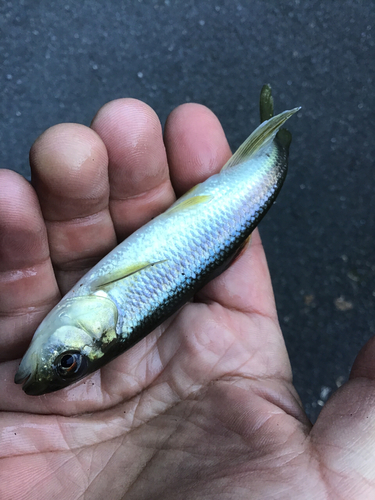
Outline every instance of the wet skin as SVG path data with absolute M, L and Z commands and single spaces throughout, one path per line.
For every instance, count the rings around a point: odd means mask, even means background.
M 292 382 L 290 365 L 279 326 L 265 256 L 257 231 L 251 244 L 227 271 L 204 288 L 197 297 L 138 345 L 80 383 L 58 392 L 36 397 L 27 396 L 12 381 L 20 360 L 38 323 L 80 276 L 128 234 L 170 205 L 176 197 L 221 168 L 231 153 L 217 118 L 203 106 L 188 104 L 175 109 L 168 119 L 163 140 L 160 123 L 152 110 L 142 102 L 125 99 L 110 102 L 97 113 L 90 128 L 74 124 L 60 124 L 46 131 L 33 145 L 30 156 L 33 188 L 15 172 L 0 170 L 0 474 L 0 497 L 4 499 L 166 499 L 331 499 L 370 499 L 375 497 L 375 394 L 374 343 L 372 339 L 357 357 L 350 380 L 329 399 L 316 424 L 312 428 L 302 408 Z

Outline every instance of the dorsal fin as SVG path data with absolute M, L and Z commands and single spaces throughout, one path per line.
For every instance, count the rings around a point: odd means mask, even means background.
M 291 110 L 287 110 L 263 122 L 246 140 L 238 149 L 225 165 L 222 170 L 227 169 L 244 162 L 259 153 L 261 149 L 267 146 L 275 137 L 281 126 L 294 114 L 301 108 L 298 107 Z

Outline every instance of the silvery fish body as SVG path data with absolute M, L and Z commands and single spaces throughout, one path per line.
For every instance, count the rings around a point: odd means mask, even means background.
M 174 203 L 168 210 L 139 229 L 118 246 L 85 275 L 48 315 L 36 331 L 31 344 L 22 361 L 15 379 L 17 383 L 25 382 L 23 388 L 27 394 L 38 395 L 67 386 L 99 368 L 143 338 L 193 296 L 196 291 L 227 267 L 272 204 L 286 176 L 289 141 L 276 136 L 279 128 L 298 108 L 266 120 L 245 142 L 220 172 L 195 187 Z

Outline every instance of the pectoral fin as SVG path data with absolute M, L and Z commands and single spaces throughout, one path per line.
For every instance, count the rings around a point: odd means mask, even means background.
M 123 268 L 117 269 L 109 273 L 98 278 L 93 285 L 95 289 L 103 288 L 137 273 L 147 268 L 166 261 L 167 260 L 162 260 L 154 262 L 143 262 L 130 265 Z

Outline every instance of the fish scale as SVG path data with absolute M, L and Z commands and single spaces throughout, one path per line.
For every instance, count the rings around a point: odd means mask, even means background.
M 140 245 L 136 234 L 128 240 L 128 245 L 117 255 L 113 266 L 121 265 L 134 255 L 138 256 L 139 260 L 166 261 L 141 271 L 136 275 L 103 290 L 115 303 L 121 318 L 117 326 L 117 332 L 122 339 L 131 343 L 133 337 L 137 338 L 139 329 L 144 327 L 146 322 L 152 322 L 156 328 L 155 315 L 161 323 L 193 295 L 195 291 L 201 287 L 201 283 L 210 279 L 210 274 L 228 259 L 253 230 L 254 221 L 258 222 L 261 212 L 260 208 L 267 202 L 271 204 L 278 185 L 278 180 L 284 176 L 282 149 L 274 144 L 273 153 L 270 157 L 263 155 L 253 166 L 254 170 L 262 173 L 254 177 L 246 163 L 236 170 L 229 170 L 226 174 L 225 189 L 220 175 L 212 177 L 202 187 L 194 191 L 194 197 L 212 192 L 214 197 L 219 195 L 223 203 L 208 203 L 206 207 L 193 207 L 187 216 L 177 213 L 173 217 L 165 218 L 161 217 L 157 228 L 154 221 L 151 225 L 155 234 L 168 234 L 172 239 L 171 244 L 161 246 L 160 242 L 154 241 L 154 252 L 144 250 Z M 95 268 L 91 276 L 86 279 L 87 284 L 96 280 Z M 276 156 L 279 169 L 270 168 Z M 84 295 L 88 291 L 82 287 L 76 295 Z
M 36 331 L 30 346 L 23 359 L 15 378 L 16 383 L 23 383 L 23 390 L 29 395 L 37 395 L 57 390 L 75 382 L 104 365 L 146 336 L 193 296 L 203 286 L 226 268 L 241 249 L 246 240 L 270 207 L 278 194 L 286 175 L 288 151 L 291 138 L 289 133 L 283 129 L 279 131 L 284 122 L 299 109 L 295 108 L 264 121 L 240 147 L 219 173 L 196 186 L 178 200 L 164 213 L 158 216 L 131 235 L 85 275 L 46 317 Z M 268 117 L 273 104 L 267 101 L 271 94 L 268 88 L 263 97 L 264 101 L 261 116 Z

